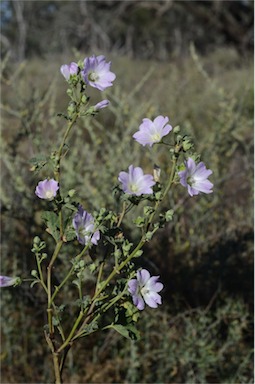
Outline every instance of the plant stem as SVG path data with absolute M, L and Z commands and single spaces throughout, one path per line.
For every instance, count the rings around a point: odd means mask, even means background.
M 51 276 L 52 272 L 52 268 L 55 261 L 58 255 L 63 244 L 63 242 L 61 239 L 56 245 L 55 249 L 49 264 L 47 268 L 47 282 L 48 302 L 48 308 L 47 306 L 48 319 L 49 331 L 51 335 L 53 332 L 52 314 L 52 310 L 51 305 L 52 305 L 51 296 L 51 281 L 52 277 Z
M 75 267 L 74 264 L 68 273 L 62 281 L 59 286 L 56 287 L 54 292 L 51 297 L 50 304 L 51 305 L 57 294 L 60 290 L 65 284 L 74 272 Z M 80 254 L 77 255 L 75 259 L 77 260 L 75 261 L 79 261 L 79 260 L 84 254 L 87 250 L 89 246 L 90 245 L 86 245 Z
M 58 348 L 57 353 L 59 353 L 64 349 L 65 349 L 71 340 L 76 330 L 79 325 L 80 321 L 81 321 L 83 316 L 84 316 L 84 312 L 82 310 L 79 314 L 71 331 L 63 344 Z
M 123 208 L 118 221 L 117 227 L 119 227 L 123 219 L 126 212 L 126 203 L 124 200 L 123 204 Z
M 87 315 L 84 321 L 80 327 L 78 331 L 78 335 L 87 323 L 88 322 L 95 305 L 95 299 L 93 302 L 93 299 L 90 307 L 87 313 Z M 100 267 L 97 279 L 95 291 L 96 293 L 100 282 L 103 270 L 104 264 L 104 262 L 102 262 L 100 266 Z M 84 315 L 86 314 L 86 311 L 85 310 Z
M 71 121 L 69 123 L 66 130 L 62 141 L 57 152 L 56 157 L 56 161 L 55 170 L 54 172 L 56 181 L 60 182 L 60 165 L 63 149 L 67 138 L 69 134 L 79 115 L 79 114 L 80 113 L 76 112 L 73 117 Z M 80 104 L 78 102 L 77 111 Z
M 48 293 L 47 287 L 44 282 L 41 266 L 40 260 L 39 259 L 40 257 L 37 253 L 35 254 L 36 258 L 37 266 L 39 274 L 40 280 L 40 282 L 46 293 Z
M 62 383 L 61 376 L 59 361 L 59 354 L 55 352 L 53 354 L 53 359 L 55 375 L 55 384 L 60 384 Z
M 55 379 L 55 384 L 61 384 L 62 382 L 60 368 L 59 359 L 59 355 L 55 350 L 55 348 L 52 340 L 46 331 L 44 332 L 47 343 L 52 353 L 53 363 L 54 367 Z
M 172 167 L 171 172 L 168 183 L 163 194 L 161 201 L 163 200 L 169 191 L 172 185 L 174 180 L 176 167 L 177 159 L 179 157 L 175 156 L 174 156 L 173 161 L 173 163 Z

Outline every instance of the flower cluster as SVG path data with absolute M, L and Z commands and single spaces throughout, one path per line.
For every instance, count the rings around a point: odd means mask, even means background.
M 94 55 L 90 57 L 85 58 L 83 67 L 81 71 L 82 78 L 86 84 L 99 90 L 102 91 L 111 86 L 116 77 L 114 73 L 110 71 L 111 62 L 107 63 L 105 58 L 103 55 L 97 56 Z M 78 64 L 73 62 L 69 65 L 65 64 L 60 67 L 60 71 L 67 81 L 69 80 L 72 75 L 76 75 L 79 69 Z
M 190 197 L 201 193 L 209 194 L 213 192 L 213 184 L 207 179 L 212 173 L 203 162 L 195 163 L 194 158 L 193 145 L 187 135 L 181 135 L 179 126 L 172 128 L 167 116 L 160 115 L 153 118 L 143 118 L 138 130 L 132 136 L 135 141 L 144 147 L 148 146 L 156 158 L 156 144 L 161 144 L 168 149 L 172 160 L 171 171 L 166 182 L 160 175 L 160 167 L 155 165 L 153 175 L 145 173 L 141 167 L 130 164 L 127 171 L 120 171 L 117 177 L 120 184 L 116 187 L 118 199 L 116 206 L 122 203 L 122 209 L 116 213 L 107 209 L 103 208 L 93 216 L 77 203 L 74 188 L 65 193 L 62 189 L 63 168 L 61 163 L 67 144 L 67 139 L 78 118 L 82 116 L 93 116 L 110 104 L 106 98 L 89 107 L 90 98 L 87 94 L 87 85 L 102 92 L 113 85 L 116 76 L 111 70 L 111 63 L 102 55 L 97 56 L 93 55 L 77 63 L 63 64 L 59 69 L 68 84 L 67 94 L 71 98 L 67 110 L 67 115 L 60 113 L 67 121 L 67 126 L 58 150 L 53 152 L 44 162 L 41 157 L 33 160 L 33 170 L 39 169 L 47 163 L 52 166 L 55 179 L 49 178 L 39 181 L 34 191 L 38 198 L 46 200 L 50 210 L 43 213 L 42 217 L 47 227 L 46 231 L 53 237 L 56 243 L 51 259 L 45 251 L 46 242 L 35 236 L 31 251 L 36 255 L 37 270 L 31 270 L 32 279 L 23 279 L 25 281 L 32 281 L 31 286 L 40 282 L 47 296 L 48 323 L 45 329 L 45 335 L 53 356 L 56 382 L 60 382 L 66 356 L 69 348 L 76 339 L 86 336 L 98 329 L 114 328 L 124 335 L 133 339 L 138 336 L 134 329 L 134 323 L 137 319 L 138 311 L 144 310 L 146 305 L 151 308 L 156 308 L 162 304 L 161 292 L 164 287 L 159 276 L 151 276 L 150 272 L 143 268 L 133 271 L 133 259 L 138 257 L 143 253 L 142 248 L 146 242 L 150 240 L 156 231 L 172 219 L 174 210 L 170 209 L 164 212 L 159 212 L 160 205 L 172 187 L 179 183 L 186 188 Z M 72 328 L 68 323 L 68 333 L 62 328 L 60 312 L 64 311 L 65 303 L 58 305 L 63 294 L 57 298 L 60 289 L 67 283 L 75 284 L 78 289 L 78 299 L 73 303 L 81 308 Z M 134 244 L 123 234 L 126 223 L 122 224 L 126 214 L 142 201 L 142 216 L 138 216 L 132 221 L 140 231 L 140 241 Z M 65 265 L 70 270 L 66 273 L 60 270 L 57 287 L 53 285 L 53 270 L 57 271 L 57 259 L 61 253 L 68 255 L 73 253 L 73 248 L 65 243 L 78 241 L 82 246 Z M 15 286 L 21 283 L 22 278 L 5 276 L 0 276 L 0 288 Z M 102 327 L 100 317 L 106 313 L 115 317 L 109 324 Z M 95 287 L 92 291 L 88 285 L 84 287 L 84 280 L 93 275 Z M 124 306 L 126 321 L 121 321 Z M 171 202 L 176 197 L 172 193 Z M 113 282 L 118 276 L 120 281 Z M 158 154 L 159 159 L 166 158 Z M 48 266 L 42 263 L 48 260 Z M 64 320 L 69 315 L 65 312 Z M 60 335 L 55 335 L 58 329 Z
M 60 70 L 65 79 L 72 85 L 76 84 L 77 75 L 85 88 L 86 84 L 101 91 L 103 91 L 112 86 L 116 76 L 110 69 L 112 62 L 106 62 L 104 55 L 94 56 L 86 58 L 82 64 L 71 63 L 62 65 Z M 128 291 L 132 297 L 133 303 L 139 310 L 143 310 L 146 304 L 152 308 L 158 307 L 161 303 L 161 297 L 159 293 L 163 288 L 163 284 L 158 281 L 159 276 L 151 276 L 149 272 L 145 269 L 137 270 L 136 278 L 131 279 L 128 283 Z M 180 184 L 186 188 L 190 196 L 198 195 L 201 192 L 208 194 L 212 192 L 213 184 L 207 179 L 213 172 L 202 162 L 197 163 L 190 157 L 183 161 L 185 169 L 180 170 L 178 173 Z M 158 180 L 158 172 L 154 173 L 154 177 L 149 174 L 145 174 L 142 168 L 134 166 L 132 163 L 128 168 L 127 172 L 121 171 L 118 176 L 118 181 L 120 182 L 123 193 L 133 196 L 149 195 L 154 193 L 153 188 Z M 155 144 L 161 143 L 164 137 L 168 135 L 173 129 L 169 122 L 169 117 L 160 115 L 152 120 L 148 118 L 143 118 L 138 131 L 133 134 L 134 140 L 143 146 L 147 146 L 151 147 Z M 77 239 L 82 245 L 97 245 L 100 238 L 100 232 L 95 226 L 95 222 L 93 216 L 85 210 L 79 204 L 78 209 L 72 220 L 72 225 L 75 231 Z M 36 188 L 35 193 L 40 199 L 53 200 L 56 196 L 59 190 L 59 185 L 57 181 L 53 179 L 46 179 L 39 182 Z M 91 108 L 91 114 L 95 113 L 109 105 L 109 100 L 104 99 Z M 6 286 L 13 285 L 14 279 L 3 276 L 0 279 L 0 286 Z M 184 157 L 187 149 L 183 147 Z M 164 144 L 171 145 L 165 141 Z M 174 129 L 174 133 L 178 132 Z

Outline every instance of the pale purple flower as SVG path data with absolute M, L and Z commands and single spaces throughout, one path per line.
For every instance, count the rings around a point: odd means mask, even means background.
M 88 58 L 85 58 L 84 63 L 84 68 L 82 71 L 82 75 L 85 82 L 87 84 L 102 91 L 111 86 L 112 86 L 112 81 L 114 81 L 116 77 L 114 73 L 110 71 L 111 62 L 106 63 L 106 59 L 103 55 L 97 56 L 94 55 Z
M 94 219 L 92 215 L 85 211 L 81 205 L 79 205 L 78 210 L 73 219 L 73 226 L 76 232 L 77 238 L 80 243 L 84 245 L 85 245 L 90 242 L 95 245 L 97 245 L 97 243 L 100 238 L 100 232 L 94 230 Z
M 12 286 L 18 284 L 18 283 L 20 280 L 20 278 L 16 277 L 0 276 L 0 288 L 5 287 L 7 287 Z
M 108 106 L 110 102 L 109 101 L 105 99 L 106 100 L 103 100 L 95 105 L 94 108 L 96 111 L 100 111 L 99 110 L 104 108 Z
M 78 66 L 75 62 L 71 62 L 69 65 L 65 64 L 60 67 L 60 70 L 62 74 L 65 78 L 68 81 L 71 75 L 76 75 L 78 72 Z
M 213 185 L 207 178 L 212 174 L 211 170 L 206 168 L 205 163 L 201 162 L 196 165 L 195 161 L 189 157 L 185 164 L 186 169 L 182 171 L 178 172 L 180 178 L 180 182 L 183 186 L 187 188 L 190 196 L 198 195 L 201 192 L 208 194 L 213 192 L 212 189 Z
M 59 186 L 58 182 L 53 179 L 47 180 L 49 179 L 45 179 L 45 180 L 39 182 L 36 188 L 35 193 L 39 198 L 49 200 L 53 200 L 56 195 L 58 190 L 59 190 Z
M 129 167 L 129 172 L 125 172 L 123 171 L 119 173 L 119 175 L 118 179 L 122 184 L 122 188 L 125 193 L 133 195 L 139 196 L 143 194 L 151 194 L 153 193 L 152 186 L 155 185 L 155 182 L 152 175 L 146 174 L 144 174 L 142 168 L 138 167 L 133 167 L 135 166 L 131 165 Z
M 163 284 L 158 281 L 159 276 L 150 276 L 150 273 L 145 269 L 141 269 L 143 270 L 137 271 L 137 279 L 131 279 L 128 284 L 128 290 L 131 294 L 134 305 L 140 310 L 143 310 L 145 306 L 145 302 L 150 308 L 157 308 L 162 302 L 161 297 L 158 293 L 163 289 Z
M 148 118 L 144 118 L 142 123 L 139 127 L 139 131 L 136 132 L 133 136 L 133 137 L 136 141 L 144 146 L 147 145 L 151 146 L 156 143 L 160 142 L 162 138 L 168 134 L 172 129 L 172 125 L 167 124 L 170 118 L 159 115 L 161 116 L 156 117 L 153 121 Z

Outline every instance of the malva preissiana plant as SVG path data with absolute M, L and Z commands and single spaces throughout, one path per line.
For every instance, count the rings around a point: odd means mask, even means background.
M 202 193 L 210 194 L 214 185 L 207 179 L 212 173 L 200 160 L 198 155 L 194 153 L 192 141 L 185 135 L 181 135 L 179 126 L 173 128 L 170 124 L 167 116 L 157 116 L 152 120 L 144 117 L 137 132 L 133 136 L 134 140 L 143 146 L 154 146 L 163 145 L 169 153 L 171 165 L 169 174 L 160 175 L 160 165 L 148 174 L 137 164 L 128 164 L 125 170 L 120 169 L 113 192 L 120 208 L 118 212 L 101 207 L 95 212 L 89 213 L 81 204 L 72 185 L 67 193 L 62 189 L 62 181 L 65 176 L 61 167 L 68 138 L 78 119 L 82 116 L 94 116 L 109 106 L 110 101 L 104 99 L 91 106 L 87 92 L 90 86 L 102 92 L 112 86 L 117 76 L 110 70 L 111 63 L 106 61 L 105 57 L 101 55 L 88 57 L 83 61 L 61 66 L 60 70 L 68 85 L 67 93 L 70 99 L 66 114 L 59 114 L 66 122 L 66 129 L 59 147 L 48 157 L 49 177 L 39 182 L 34 191 L 37 197 L 44 200 L 48 208 L 41 216 L 46 225 L 47 236 L 52 236 L 55 246 L 51 256 L 46 253 L 46 243 L 38 235 L 34 238 L 32 251 L 35 255 L 36 267 L 31 273 L 32 278 L 0 276 L 0 287 L 18 286 L 21 282 L 31 281 L 31 288 L 36 284 L 40 285 L 45 294 L 46 300 L 47 324 L 44 328 L 46 341 L 52 354 L 55 378 L 55 383 L 62 383 L 62 376 L 68 352 L 74 343 L 86 336 L 98 331 L 112 328 L 124 336 L 134 339 L 140 337 L 136 325 L 139 315 L 146 305 L 151 308 L 156 308 L 162 304 L 161 294 L 163 286 L 159 276 L 151 276 L 150 272 L 143 268 L 136 270 L 137 260 L 142 254 L 144 244 L 150 240 L 159 228 L 163 227 L 172 219 L 174 212 L 172 206 L 165 212 L 161 207 L 170 190 L 179 184 L 187 189 L 187 193 L 192 196 Z M 142 201 L 143 215 L 137 215 L 132 224 L 140 229 L 140 239 L 135 245 L 127 238 L 122 223 L 129 219 L 128 212 L 134 210 Z M 64 286 L 72 287 L 77 286 L 77 297 L 72 298 L 77 308 L 66 325 L 61 314 L 70 303 L 61 295 Z M 63 255 L 71 259 L 70 267 L 62 273 L 58 271 L 56 261 Z M 87 292 L 85 284 L 87 273 L 94 277 L 94 290 Z M 40 162 L 33 158 L 33 170 L 40 171 Z M 66 244 L 73 244 L 74 255 L 70 256 L 70 249 Z M 53 275 L 57 275 L 57 285 L 53 285 Z

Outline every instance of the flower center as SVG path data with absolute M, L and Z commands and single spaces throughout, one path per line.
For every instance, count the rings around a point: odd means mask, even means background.
M 90 235 L 90 232 L 86 230 L 86 228 L 82 226 L 78 229 L 79 236 L 83 238 L 88 237 L 86 236 Z
M 95 72 L 90 72 L 88 75 L 88 79 L 93 82 L 97 81 L 99 78 L 98 74 Z
M 190 175 L 187 179 L 187 185 L 188 183 L 191 187 L 194 183 L 194 178 L 191 176 Z
M 135 184 L 130 184 L 129 187 L 131 191 L 135 193 L 138 192 L 139 189 L 137 185 Z
M 155 142 L 159 142 L 161 139 L 161 135 L 158 133 L 154 133 L 151 137 L 151 139 Z
M 144 287 L 142 287 L 140 291 L 143 296 L 147 294 L 148 292 L 149 294 L 149 290 L 148 287 L 147 289 L 145 285 Z
M 50 190 L 46 191 L 46 198 L 48 199 L 52 199 L 54 196 L 54 192 L 52 191 L 48 191 Z

